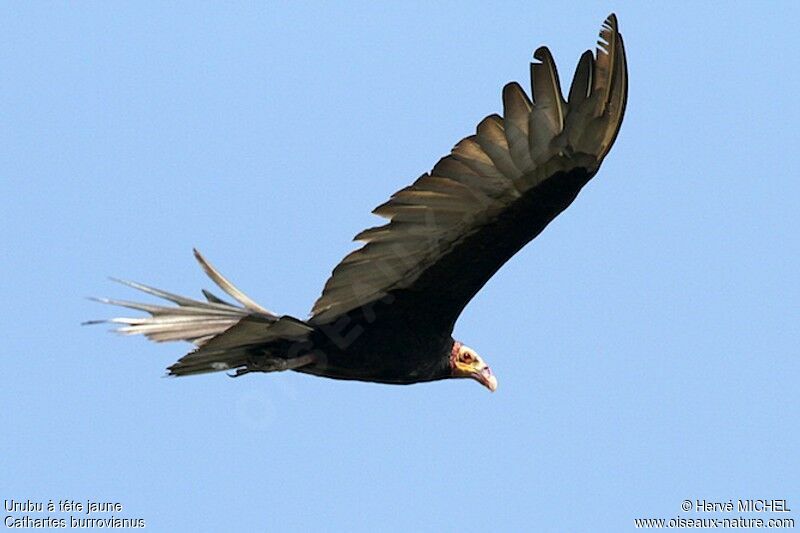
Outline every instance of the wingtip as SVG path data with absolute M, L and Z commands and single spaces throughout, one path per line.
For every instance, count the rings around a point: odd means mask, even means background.
M 618 26 L 618 22 L 615 14 L 611 13 L 604 21 L 601 27 L 597 44 L 597 51 L 606 54 L 612 53 L 615 46 L 614 41 L 619 35 Z
M 533 58 L 538 61 L 543 63 L 547 61 L 553 57 L 548 47 L 544 46 L 540 46 L 540 47 L 536 49 L 533 55 Z
M 512 92 L 516 93 L 520 92 L 524 93 L 524 90 L 519 83 L 515 81 L 510 82 L 506 83 L 502 90 L 503 97 L 509 96 Z

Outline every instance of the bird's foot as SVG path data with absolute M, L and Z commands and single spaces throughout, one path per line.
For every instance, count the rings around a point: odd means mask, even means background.
M 311 354 L 288 359 L 275 357 L 266 357 L 250 360 L 245 367 L 236 369 L 235 373 L 229 373 L 229 377 L 238 377 L 253 372 L 279 372 L 299 368 L 312 363 L 317 359 Z

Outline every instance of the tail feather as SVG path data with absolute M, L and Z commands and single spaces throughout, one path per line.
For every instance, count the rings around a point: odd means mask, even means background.
M 251 299 L 218 272 L 200 253 L 197 249 L 193 249 L 194 255 L 206 274 L 224 291 L 240 303 L 247 309 L 255 313 L 270 316 L 277 319 L 276 314 L 261 306 Z M 202 291 L 207 299 L 217 301 L 215 302 L 224 304 L 226 303 L 207 291 Z
M 233 369 L 239 375 L 255 370 L 270 371 L 258 362 L 266 357 L 286 358 L 285 353 L 274 353 L 287 343 L 304 342 L 314 330 L 303 321 L 287 316 L 280 317 L 252 300 L 219 273 L 198 251 L 194 250 L 195 257 L 205 272 L 220 288 L 240 305 L 230 303 L 204 289 L 202 293 L 207 301 L 196 300 L 134 282 L 115 279 L 113 280 L 176 305 L 162 305 L 103 298 L 92 298 L 98 302 L 144 312 L 150 315 L 142 317 L 122 317 L 87 322 L 87 324 L 110 323 L 117 325 L 116 332 L 126 335 L 143 335 L 151 340 L 159 342 L 183 340 L 193 343 L 197 348 L 167 368 L 169 375 L 178 376 L 198 374 Z M 310 363 L 312 359 L 295 360 L 294 365 Z
M 198 251 L 194 250 L 195 256 L 203 269 L 218 286 L 242 306 L 229 303 L 203 289 L 206 301 L 195 300 L 135 282 L 116 279 L 113 280 L 143 292 L 176 304 L 176 306 L 159 305 L 103 298 L 92 299 L 101 303 L 147 312 L 150 317 L 119 317 L 110 319 L 90 321 L 86 324 L 109 323 L 117 325 L 116 332 L 126 335 L 143 335 L 156 342 L 177 341 L 187 341 L 199 346 L 229 329 L 246 317 L 256 317 L 261 321 L 268 323 L 277 322 L 278 316 L 253 301 L 219 273 Z
M 252 315 L 244 318 L 224 332 L 215 336 L 168 368 L 169 375 L 177 376 L 190 375 L 231 369 L 252 368 L 251 364 L 257 365 L 258 356 L 269 356 L 286 359 L 286 354 L 280 345 L 287 343 L 303 343 L 314 330 L 303 321 L 287 316 L 280 317 L 277 321 L 266 321 L 262 318 Z M 276 349 L 281 351 L 273 353 Z

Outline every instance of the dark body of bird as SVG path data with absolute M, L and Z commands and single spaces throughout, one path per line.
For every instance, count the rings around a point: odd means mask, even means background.
M 124 283 L 175 303 L 177 307 L 112 300 L 102 301 L 144 311 L 151 317 L 112 319 L 125 334 L 143 334 L 156 341 L 186 340 L 198 347 L 167 369 L 173 376 L 227 370 L 238 376 L 249 373 L 287 370 L 339 379 L 405 384 L 449 378 L 472 378 L 494 391 L 498 381 L 477 353 L 452 338 L 455 323 L 466 305 L 498 269 L 572 203 L 584 185 L 595 175 L 619 132 L 627 96 L 627 70 L 624 51 L 615 16 L 609 16 L 601 32 L 597 57 L 587 51 L 579 61 L 567 101 L 563 98 L 554 63 L 547 48 L 537 49 L 531 71 L 533 102 L 516 82 L 503 89 L 504 116 L 490 115 L 479 124 L 475 135 L 463 139 L 431 170 L 372 212 L 389 219 L 386 225 L 362 231 L 355 237 L 366 244 L 345 257 L 333 272 L 307 321 L 274 314 L 239 291 L 195 250 L 195 255 L 206 272 L 240 307 L 204 291 L 206 303 L 131 282 Z

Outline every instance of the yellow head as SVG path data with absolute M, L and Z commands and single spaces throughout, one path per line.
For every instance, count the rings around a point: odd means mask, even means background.
M 455 341 L 453 345 L 450 358 L 451 362 L 452 376 L 458 378 L 473 378 L 493 392 L 497 389 L 498 383 L 496 378 L 489 367 L 475 351 L 459 342 Z

